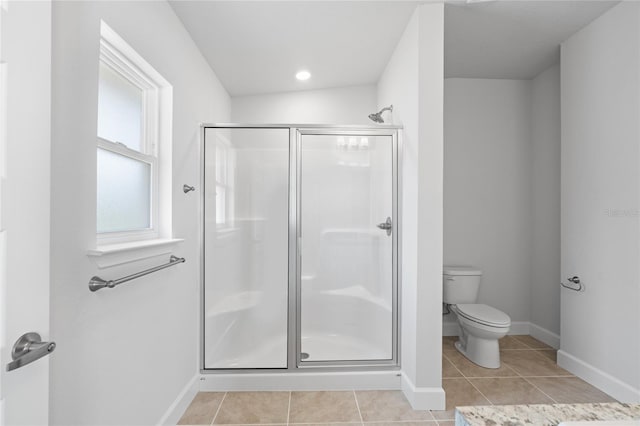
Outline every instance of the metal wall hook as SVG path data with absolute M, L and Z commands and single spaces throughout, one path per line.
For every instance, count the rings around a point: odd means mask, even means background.
M 580 280 L 579 276 L 574 276 L 566 279 L 573 284 L 568 284 L 560 283 L 562 287 L 578 292 L 583 291 L 584 287 Z
M 183 191 L 185 194 L 191 191 L 195 191 L 195 187 L 194 186 L 190 186 L 186 184 L 184 184 L 183 187 Z

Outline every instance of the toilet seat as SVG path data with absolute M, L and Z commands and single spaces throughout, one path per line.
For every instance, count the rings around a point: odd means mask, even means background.
M 454 306 L 457 314 L 469 320 L 485 326 L 499 328 L 507 328 L 511 326 L 510 318 L 507 314 L 490 306 L 482 304 L 459 304 Z

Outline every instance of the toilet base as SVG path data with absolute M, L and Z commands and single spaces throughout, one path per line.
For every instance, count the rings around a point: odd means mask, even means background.
M 500 356 L 498 339 L 487 339 L 479 338 L 463 332 L 463 334 L 458 341 L 455 342 L 455 348 L 468 359 L 474 363 L 482 367 L 492 369 L 500 368 Z

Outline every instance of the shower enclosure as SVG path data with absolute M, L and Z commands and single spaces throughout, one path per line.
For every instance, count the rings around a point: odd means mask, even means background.
M 398 164 L 400 145 L 397 126 L 366 126 L 228 125 L 203 125 L 202 166 L 203 226 L 202 257 L 202 372 L 252 371 L 263 369 L 278 371 L 300 371 L 305 368 L 363 368 L 388 369 L 398 366 L 398 271 L 399 259 Z

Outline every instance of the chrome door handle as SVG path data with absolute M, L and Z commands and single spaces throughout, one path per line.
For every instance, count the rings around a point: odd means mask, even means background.
M 377 227 L 383 230 L 386 230 L 387 235 L 389 236 L 391 235 L 393 226 L 392 225 L 392 221 L 390 217 L 387 217 L 386 221 L 377 225 Z
M 56 346 L 56 342 L 42 342 L 40 334 L 31 332 L 33 333 L 26 333 L 18 339 L 14 345 L 11 353 L 13 361 L 7 364 L 6 370 L 11 371 L 17 369 L 49 354 L 55 350 Z

